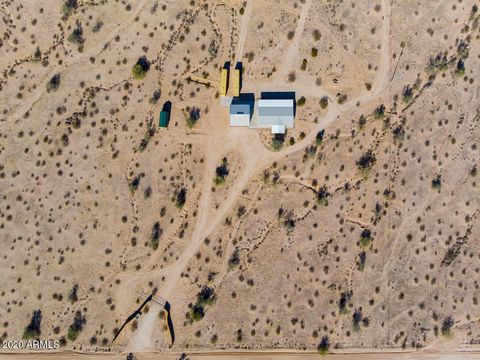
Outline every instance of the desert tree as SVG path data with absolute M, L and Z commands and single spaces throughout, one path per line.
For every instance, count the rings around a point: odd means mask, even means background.
M 356 162 L 357 167 L 362 171 L 366 171 L 370 170 L 375 163 L 376 161 L 376 157 L 372 150 L 368 150 L 366 153 L 362 154 L 362 155 Z
M 372 237 L 371 230 L 367 229 L 363 229 L 360 235 L 360 243 L 363 248 L 368 247 L 371 241 L 372 241 Z
M 27 326 L 24 331 L 23 336 L 24 339 L 37 338 L 40 336 L 41 332 L 41 326 L 42 314 L 41 310 L 36 310 L 34 311 L 33 311 L 30 323 Z
M 75 341 L 77 338 L 79 334 L 83 329 L 85 324 L 86 324 L 86 316 L 82 315 L 81 311 L 76 311 L 74 317 L 74 319 L 72 323 L 69 328 L 67 338 L 71 341 Z
M 182 187 L 178 193 L 176 197 L 176 199 L 175 204 L 177 208 L 182 208 L 184 205 L 186 201 L 187 190 L 183 187 Z
M 355 310 L 352 316 L 353 327 L 356 331 L 360 330 L 360 324 L 362 320 L 363 317 L 362 310 L 360 307 L 359 309 L 355 309 Z
M 330 343 L 329 339 L 327 335 L 323 336 L 320 342 L 317 347 L 317 349 L 321 355 L 324 355 L 328 353 L 330 347 Z
M 447 337 L 452 335 L 452 330 L 454 323 L 454 319 L 451 315 L 449 316 L 448 316 L 443 320 L 441 330 L 442 335 L 447 336 Z
M 145 57 L 147 56 L 140 56 L 132 69 L 132 75 L 133 75 L 135 79 L 143 79 L 150 68 L 150 61 Z
M 319 146 L 323 143 L 325 132 L 325 131 L 326 130 L 322 129 L 317 132 L 315 140 L 317 145 Z
M 432 180 L 431 184 L 432 188 L 439 191 L 441 189 L 442 183 L 441 175 L 437 174 L 435 178 Z
M 325 206 L 328 205 L 328 198 L 330 195 L 330 194 L 326 185 L 321 186 L 317 192 L 317 202 L 321 205 Z
M 226 178 L 229 174 L 229 170 L 227 158 L 225 157 L 224 157 L 220 165 L 216 167 L 215 174 L 214 182 L 216 185 L 220 185 L 224 183 Z

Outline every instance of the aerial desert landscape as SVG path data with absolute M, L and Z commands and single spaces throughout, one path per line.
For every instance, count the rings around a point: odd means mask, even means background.
M 4 0 L 0 2 L 0 242 L 2 275 L 0 279 L 0 358 L 84 359 L 311 359 L 324 355 L 346 359 L 433 359 L 448 353 L 451 359 L 480 359 L 480 3 L 475 0 L 48 0 L 36 1 Z M 294 93 L 294 127 L 273 135 L 274 128 L 231 127 L 227 102 L 232 100 L 232 79 L 225 97 L 220 90 L 225 63 L 231 64 L 230 75 L 237 62 L 242 63 L 241 92 L 260 97 L 263 92 Z M 56 345 L 47 349 L 24 348 L 28 340 L 50 341 Z M 160 111 L 169 115 L 166 124 L 159 122 Z

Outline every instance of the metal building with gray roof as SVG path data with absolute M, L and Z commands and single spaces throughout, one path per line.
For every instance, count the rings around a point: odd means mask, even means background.
M 258 99 L 258 113 L 257 126 L 262 128 L 269 127 L 271 128 L 273 134 L 284 134 L 287 127 L 288 128 L 293 128 L 294 124 L 294 99 Z

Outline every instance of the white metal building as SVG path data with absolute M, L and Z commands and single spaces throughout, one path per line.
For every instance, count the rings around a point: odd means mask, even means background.
M 247 127 L 250 125 L 251 113 L 251 104 L 242 102 L 237 103 L 232 101 L 230 108 L 230 126 L 243 126 Z
M 294 99 L 258 99 L 258 114 L 257 127 L 270 127 L 273 134 L 281 134 L 285 133 L 286 128 L 293 128 L 294 124 Z

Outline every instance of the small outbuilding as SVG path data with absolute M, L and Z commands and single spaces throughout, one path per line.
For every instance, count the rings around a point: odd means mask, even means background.
M 243 126 L 247 127 L 251 125 L 250 124 L 253 112 L 254 100 L 253 94 L 242 94 L 238 97 L 234 97 L 230 105 L 230 126 Z
M 166 111 L 162 111 L 160 112 L 159 121 L 159 127 L 165 128 L 168 127 L 170 118 L 170 113 Z

